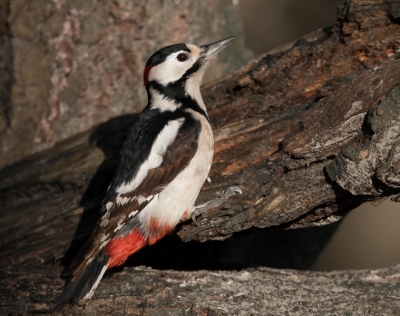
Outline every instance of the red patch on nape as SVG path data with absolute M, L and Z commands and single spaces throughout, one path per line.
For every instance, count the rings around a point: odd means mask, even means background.
M 135 230 L 127 236 L 121 236 L 117 237 L 109 242 L 106 246 L 105 250 L 106 254 L 110 257 L 108 264 L 108 268 L 110 268 L 121 265 L 125 262 L 128 257 L 142 248 L 147 244 L 147 240 L 139 230 Z
M 148 81 L 148 77 L 150 72 L 153 67 L 153 65 L 147 65 L 145 68 L 144 72 L 143 81 L 144 86 L 146 86 Z
M 166 225 L 161 224 L 156 218 L 152 217 L 153 218 L 150 218 L 147 225 L 148 235 L 150 236 L 148 240 L 149 245 L 152 245 L 169 233 L 171 233 L 174 228 Z

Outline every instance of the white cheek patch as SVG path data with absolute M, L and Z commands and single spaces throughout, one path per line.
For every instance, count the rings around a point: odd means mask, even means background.
M 148 159 L 143 162 L 138 171 L 135 178 L 131 182 L 127 183 L 125 182 L 116 189 L 116 193 L 123 194 L 134 191 L 141 183 L 145 178 L 149 170 L 156 168 L 160 166 L 163 160 L 163 156 L 166 150 L 174 141 L 180 128 L 184 122 L 185 118 L 179 118 L 179 119 L 168 122 L 157 137 L 152 146 Z
M 180 51 L 170 55 L 166 60 L 152 68 L 149 74 L 149 81 L 156 81 L 163 85 L 167 85 L 168 83 L 176 81 L 180 79 L 188 69 L 190 69 L 196 61 L 198 57 L 196 54 L 191 53 L 190 57 L 187 61 L 181 62 L 175 58 L 181 53 L 188 53 L 185 51 Z M 187 45 L 190 46 L 195 46 L 193 45 Z

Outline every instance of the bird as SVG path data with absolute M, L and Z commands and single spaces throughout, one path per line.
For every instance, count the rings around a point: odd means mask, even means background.
M 93 295 L 106 270 L 123 264 L 127 258 L 144 247 L 153 244 L 174 230 L 178 223 L 192 218 L 195 223 L 198 215 L 211 207 L 215 207 L 234 194 L 242 192 L 239 186 L 230 187 L 218 198 L 196 207 L 195 202 L 204 183 L 208 177 L 214 153 L 214 140 L 209 118 L 200 91 L 203 74 L 212 59 L 233 41 L 235 37 L 230 37 L 209 44 L 200 46 L 182 43 L 170 45 L 156 51 L 148 60 L 144 68 L 143 83 L 147 91 L 148 103 L 134 123 L 121 150 L 119 163 L 115 175 L 108 188 L 102 203 L 102 216 L 89 239 L 76 255 L 70 264 L 71 277 L 55 306 L 63 306 L 67 304 L 87 304 Z

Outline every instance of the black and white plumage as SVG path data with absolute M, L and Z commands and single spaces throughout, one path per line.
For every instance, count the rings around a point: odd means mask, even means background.
M 146 245 L 150 245 L 172 231 L 181 220 L 189 219 L 195 209 L 195 201 L 209 173 L 213 156 L 213 135 L 205 107 L 200 92 L 200 86 L 204 71 L 209 61 L 235 38 L 231 37 L 214 43 L 198 47 L 190 44 L 178 44 L 165 47 L 153 54 L 147 62 L 144 74 L 144 82 L 148 96 L 148 104 L 135 122 L 122 150 L 119 164 L 114 178 L 109 187 L 102 206 L 103 215 L 86 245 L 81 249 L 71 264 L 72 278 L 57 302 L 59 306 L 71 302 L 85 302 L 91 298 L 106 269 L 123 264 L 128 257 Z

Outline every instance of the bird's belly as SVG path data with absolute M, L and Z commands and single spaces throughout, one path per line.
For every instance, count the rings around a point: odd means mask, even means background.
M 179 222 L 183 216 L 190 216 L 194 209 L 194 205 L 198 195 L 208 175 L 212 163 L 213 153 L 213 140 L 211 128 L 201 132 L 199 139 L 199 145 L 196 153 L 190 162 L 177 177 L 166 186 L 162 190 L 159 194 L 155 195 L 153 200 L 149 204 L 139 215 L 140 220 L 144 227 L 148 226 L 173 229 Z

